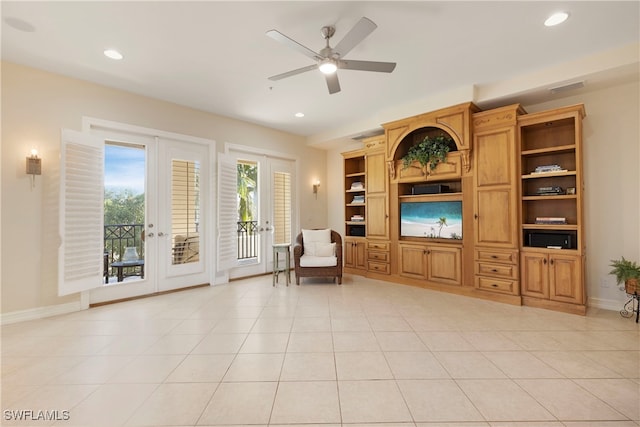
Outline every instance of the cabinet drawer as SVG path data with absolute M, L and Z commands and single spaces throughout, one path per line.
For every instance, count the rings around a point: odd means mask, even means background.
M 507 264 L 500 264 L 484 262 L 476 262 L 476 274 L 490 276 L 508 278 L 512 278 L 516 279 L 518 274 L 516 266 Z
M 374 261 L 388 262 L 389 260 L 389 253 L 387 252 L 383 252 L 371 251 L 371 249 L 368 253 L 368 259 Z
M 389 251 L 389 243 L 383 242 L 376 242 L 368 241 L 367 246 L 368 250 L 381 251 Z
M 476 252 L 476 261 L 488 261 L 502 263 L 507 263 L 517 265 L 518 261 L 518 253 L 515 251 L 501 251 L 493 250 L 478 249 Z
M 476 282 L 476 288 L 483 290 L 491 291 L 501 293 L 505 293 L 517 295 L 518 291 L 518 281 L 514 280 L 496 279 L 485 277 L 476 276 L 475 280 Z
M 386 274 L 390 274 L 390 266 L 388 263 L 369 261 L 368 264 L 368 271 Z

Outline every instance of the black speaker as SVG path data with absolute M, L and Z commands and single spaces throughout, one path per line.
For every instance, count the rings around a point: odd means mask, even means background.
M 533 247 L 559 247 L 563 249 L 569 249 L 574 248 L 573 243 L 573 237 L 571 234 L 563 233 L 528 233 L 528 246 Z
M 436 194 L 449 192 L 449 186 L 440 184 L 420 184 L 412 186 L 412 194 L 416 195 L 425 194 Z
M 351 226 L 349 230 L 350 237 L 351 236 L 356 236 L 360 237 L 360 236 L 364 237 L 365 235 L 365 227 L 363 226 Z

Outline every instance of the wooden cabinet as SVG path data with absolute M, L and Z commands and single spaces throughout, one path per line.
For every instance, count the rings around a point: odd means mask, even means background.
M 365 141 L 365 145 L 370 144 L 376 148 L 366 152 L 365 158 L 366 162 L 366 234 L 368 238 L 375 239 L 389 239 L 388 191 L 386 167 L 384 147 L 377 143 L 380 139 L 384 140 L 384 135 Z
M 363 149 L 344 153 L 345 271 L 390 281 L 445 290 L 449 287 L 450 292 L 514 304 L 522 304 L 582 314 L 586 313 L 586 294 L 584 285 L 585 247 L 583 212 L 582 127 L 584 108 L 580 105 L 529 114 L 516 104 L 481 112 L 471 102 L 383 124 L 384 134 L 363 139 Z M 431 137 L 451 137 L 446 160 L 432 170 L 415 162 L 405 168 L 402 160 L 412 147 Z
M 474 114 L 474 198 L 475 246 L 482 246 L 514 249 L 518 247 L 518 211 L 516 129 L 516 116 L 524 112 L 517 104 L 487 112 Z
M 551 308 L 584 313 L 586 309 L 586 300 L 584 278 L 584 263 L 585 245 L 583 217 L 582 123 L 585 113 L 583 104 L 518 117 L 519 159 L 521 192 L 520 219 L 522 240 L 521 279 L 522 295 L 537 299 L 525 298 L 522 302 L 543 306 L 548 302 Z
M 366 224 L 365 220 L 366 210 L 366 168 L 365 155 L 363 150 L 353 151 L 354 152 L 343 153 L 344 177 L 345 211 L 345 227 L 344 236 L 357 236 L 364 237 L 366 234 Z
M 567 255 L 555 252 L 543 252 L 523 251 L 521 257 L 522 295 L 540 299 L 580 305 L 584 304 L 583 275 L 583 264 L 581 255 Z
M 366 239 L 362 238 L 345 237 L 344 242 L 345 246 L 343 255 L 344 257 L 344 265 L 345 269 L 362 270 L 366 270 L 367 266 L 366 249 Z
M 519 295 L 519 287 L 518 250 L 487 249 L 481 248 L 475 250 L 475 288 L 482 290 L 506 294 Z
M 474 242 L 475 246 L 474 265 L 474 286 L 479 290 L 503 294 L 520 295 L 518 261 L 519 233 L 518 210 L 518 163 L 516 139 L 517 115 L 525 113 L 518 104 L 481 113 L 477 113 L 473 115 L 474 131 L 474 171 L 473 175 L 474 187 Z
M 388 241 L 372 240 L 368 240 L 366 252 L 367 254 L 367 271 L 383 274 L 390 274 L 390 250 L 389 252 L 390 245 Z
M 428 245 L 416 243 L 409 243 L 401 242 L 399 245 L 399 275 L 415 279 L 424 280 L 438 284 L 454 285 L 461 286 L 461 271 L 462 253 L 461 248 L 457 247 L 432 244 Z

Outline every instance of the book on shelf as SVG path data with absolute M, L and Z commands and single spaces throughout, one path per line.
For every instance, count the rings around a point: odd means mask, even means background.
M 365 196 L 363 195 L 358 195 L 354 196 L 352 202 L 350 203 L 354 204 L 365 203 Z
M 567 172 L 567 170 L 562 168 L 560 165 L 554 164 L 552 165 L 543 165 L 537 166 L 533 172 L 530 173 L 535 174 L 552 173 L 557 172 Z
M 364 216 L 360 215 L 354 215 L 351 217 L 351 221 L 358 222 L 363 222 L 364 220 Z
M 537 224 L 557 224 L 555 225 L 567 224 L 566 218 L 564 217 L 536 217 L 535 222 Z
M 350 189 L 353 190 L 364 190 L 364 185 L 362 182 L 358 181 L 352 183 Z

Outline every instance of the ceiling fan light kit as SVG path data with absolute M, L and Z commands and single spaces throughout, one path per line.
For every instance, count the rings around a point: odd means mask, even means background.
M 331 74 L 336 72 L 338 67 L 335 61 L 331 59 L 326 59 L 322 61 L 321 61 L 318 68 L 324 74 Z
M 317 53 L 276 30 L 267 31 L 267 36 L 299 52 L 315 61 L 315 65 L 311 65 L 269 77 L 269 80 L 275 81 L 316 69 L 320 70 L 325 76 L 328 89 L 330 94 L 340 92 L 340 86 L 337 74 L 337 69 L 390 73 L 395 69 L 396 63 L 387 62 L 348 60 L 342 58 L 368 36 L 371 32 L 377 28 L 376 24 L 367 18 L 363 16 L 334 48 L 330 47 L 329 40 L 335 33 L 335 28 L 331 26 L 323 26 L 321 31 L 326 43 L 325 47 Z

